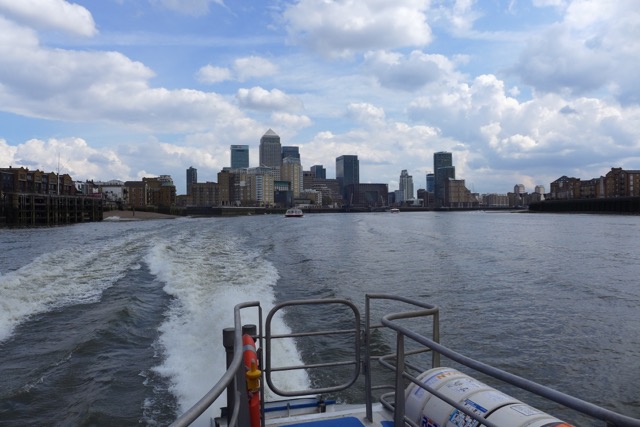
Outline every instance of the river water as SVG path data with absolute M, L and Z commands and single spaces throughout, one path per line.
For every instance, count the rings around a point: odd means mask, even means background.
M 221 351 L 221 329 L 232 325 L 232 305 L 247 300 L 260 300 L 267 309 L 278 301 L 300 298 L 336 297 L 349 299 L 362 306 L 365 293 L 396 293 L 440 306 L 442 343 L 470 356 L 630 416 L 640 418 L 640 216 L 560 215 L 549 214 L 404 212 L 395 216 L 387 213 L 307 215 L 300 219 L 286 219 L 279 215 L 142 221 L 107 221 L 54 228 L 0 229 L 0 426 L 78 425 L 89 426 L 166 425 L 204 394 L 223 372 L 224 357 Z M 308 357 L 312 350 L 283 345 L 275 357 L 293 360 Z M 275 320 L 283 331 L 293 322 L 310 321 L 315 315 L 298 318 L 291 314 Z M 311 379 L 299 375 L 288 379 L 293 387 L 304 387 Z

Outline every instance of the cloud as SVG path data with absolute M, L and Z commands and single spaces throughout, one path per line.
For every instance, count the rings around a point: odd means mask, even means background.
M 65 138 L 59 139 L 53 138 L 48 140 L 32 139 L 14 147 L 13 151 L 9 153 L 7 165 L 18 167 L 22 166 L 47 172 L 59 172 L 63 174 L 68 174 L 77 180 L 92 179 L 100 179 L 106 176 L 118 177 L 117 179 L 130 179 L 130 170 L 122 161 L 116 151 L 109 149 L 91 147 L 83 138 Z M 4 151 L 0 140 L 0 152 Z
M 431 42 L 432 35 L 426 20 L 426 13 L 429 4 L 429 0 L 398 0 L 391 2 L 382 0 L 370 1 L 349 0 L 337 1 L 324 1 L 302 0 L 288 6 L 283 15 L 290 42 L 298 44 L 302 44 L 328 57 L 350 56 L 355 53 L 376 49 L 391 49 L 410 46 L 424 46 Z
M 278 67 L 270 61 L 264 58 L 256 56 L 245 57 L 236 59 L 233 64 L 234 70 L 239 81 L 244 81 L 251 78 L 268 76 L 276 74 L 278 70 Z
M 232 79 L 231 78 L 231 71 L 227 68 L 220 67 L 216 67 L 211 65 L 206 65 L 199 70 L 196 75 L 198 80 L 203 83 L 216 83 Z
M 383 108 L 374 106 L 374 105 L 367 103 L 352 103 L 347 107 L 348 115 L 360 123 L 367 125 L 378 125 L 384 123 L 385 119 L 385 113 Z
M 612 2 L 598 2 L 582 0 L 575 0 L 568 5 L 561 21 L 549 27 L 539 35 L 531 38 L 512 70 L 526 83 L 532 86 L 535 90 L 546 93 L 553 92 L 579 96 L 588 94 L 613 96 L 624 104 L 640 103 L 640 85 L 637 79 L 636 58 L 640 57 L 640 14 L 630 12 L 638 9 L 635 0 L 623 0 Z
M 242 88 L 238 90 L 236 97 L 241 107 L 257 110 L 269 111 L 273 110 L 290 111 L 297 111 L 303 108 L 302 101 L 295 97 L 289 95 L 278 89 L 273 89 L 269 91 L 260 87 L 254 87 L 250 89 Z
M 46 48 L 39 45 L 37 35 L 31 31 L 0 18 L 0 73 L 0 100 L 4 110 L 26 116 L 60 120 L 116 123 L 139 130 L 166 132 L 195 132 L 210 129 L 216 123 L 232 126 L 245 118 L 239 110 L 220 95 L 187 89 L 170 90 L 150 87 L 149 81 L 156 75 L 150 68 L 117 52 L 79 51 Z
M 249 56 L 235 59 L 232 64 L 231 69 L 224 67 L 219 67 L 211 65 L 207 65 L 199 69 L 196 75 L 197 79 L 203 83 L 217 83 L 229 80 L 235 80 L 243 82 L 250 79 L 275 75 L 278 71 L 278 66 L 267 59 L 257 56 Z
M 445 56 L 426 54 L 420 51 L 413 51 L 407 56 L 394 52 L 377 51 L 365 53 L 365 67 L 374 74 L 381 85 L 389 88 L 410 91 L 414 91 L 428 84 L 454 73 L 454 66 Z
M 93 36 L 98 33 L 94 21 L 90 12 L 82 6 L 62 0 L 0 0 L 0 13 L 24 25 L 34 28 L 44 30 L 56 30 L 83 36 Z
M 297 130 L 311 126 L 313 123 L 309 117 L 305 115 L 297 115 L 284 112 L 274 112 L 271 116 L 271 123 L 277 123 L 279 127 L 281 126 L 287 129 L 295 129 Z

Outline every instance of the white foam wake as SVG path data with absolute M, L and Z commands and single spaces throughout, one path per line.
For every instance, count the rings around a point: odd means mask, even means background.
M 279 277 L 274 266 L 249 247 L 244 245 L 235 238 L 221 236 L 206 230 L 200 232 L 184 232 L 167 240 L 156 240 L 146 259 L 151 271 L 165 284 L 164 290 L 175 298 L 166 316 L 166 321 L 161 325 L 159 342 L 162 346 L 165 358 L 155 371 L 171 379 L 171 391 L 178 399 L 181 414 L 200 399 L 224 373 L 226 364 L 222 336 L 223 327 L 233 327 L 233 307 L 240 302 L 259 301 L 266 313 L 273 305 L 273 288 Z M 301 360 L 292 342 L 288 342 L 275 349 L 274 357 L 284 357 L 290 361 Z M 295 388 L 306 388 L 308 381 L 304 374 L 290 376 L 287 380 Z M 209 419 L 220 415 L 220 403 L 201 417 L 197 424 L 209 426 Z M 244 310 L 243 323 L 257 324 L 257 310 Z M 282 319 L 276 319 L 278 329 L 286 330 Z

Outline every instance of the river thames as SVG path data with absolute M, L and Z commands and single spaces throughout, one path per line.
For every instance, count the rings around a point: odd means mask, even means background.
M 247 300 L 259 300 L 267 307 L 287 299 L 333 297 L 346 298 L 362 306 L 365 293 L 395 293 L 438 305 L 441 310 L 441 342 L 464 354 L 632 417 L 640 417 L 640 216 L 573 215 L 466 212 L 316 214 L 290 220 L 278 215 L 138 221 L 107 221 L 52 228 L 0 230 L 0 291 L 0 425 L 9 426 L 73 425 L 84 426 L 166 425 L 207 391 L 222 373 L 221 329 L 232 324 L 232 305 Z M 305 358 L 310 349 L 283 347 L 279 357 Z M 285 330 L 290 322 L 309 321 L 286 316 L 277 320 Z M 309 378 L 293 377 L 294 385 L 305 385 Z

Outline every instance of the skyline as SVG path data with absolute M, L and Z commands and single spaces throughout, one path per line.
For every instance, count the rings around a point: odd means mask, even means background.
M 249 145 L 251 167 L 257 166 L 259 138 L 271 127 L 281 138 L 282 146 L 299 146 L 304 171 L 321 164 L 334 177 L 337 156 L 358 155 L 361 182 L 383 182 L 396 191 L 402 169 L 413 175 L 416 188 L 424 187 L 426 174 L 433 171 L 433 152 L 452 152 L 458 178 L 465 180 L 467 188 L 478 193 L 505 193 L 520 183 L 530 190 L 565 175 L 591 179 L 615 167 L 640 170 L 640 84 L 635 67 L 640 49 L 640 14 L 632 1 L 547 0 L 479 2 L 471 0 L 401 0 L 394 2 L 275 0 L 256 5 L 248 1 L 198 0 L 106 0 L 102 2 L 52 0 L 0 1 L 0 164 L 52 171 L 59 169 L 79 180 L 137 180 L 145 176 L 171 175 L 180 194 L 186 187 L 185 171 L 191 166 L 198 169 L 199 181 L 217 181 L 216 174 L 230 163 L 230 145 Z

